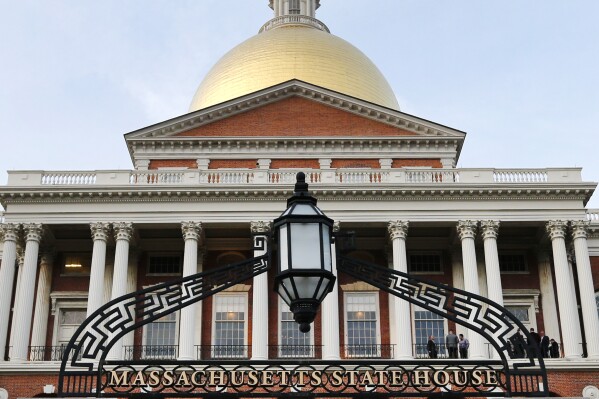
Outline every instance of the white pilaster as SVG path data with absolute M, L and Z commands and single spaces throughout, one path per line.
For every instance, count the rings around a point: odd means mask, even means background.
M 5 350 L 7 342 L 8 332 L 8 328 L 11 306 L 10 308 L 13 291 L 13 285 L 15 276 L 17 244 L 19 229 L 19 225 L 11 223 L 0 224 L 0 235 L 4 238 L 2 257 L 0 269 L 0 362 L 4 361 L 6 355 Z
M 397 345 L 394 349 L 395 359 L 411 359 L 413 354 L 410 303 L 394 296 L 390 295 L 390 299 L 393 303 L 394 317 Z M 406 240 L 409 223 L 406 221 L 393 221 L 388 223 L 388 233 L 392 242 L 393 254 L 393 266 L 394 270 L 405 273 L 409 272 L 408 271 L 406 245 Z
M 338 280 L 336 280 L 332 290 L 324 299 L 321 306 L 322 310 L 322 360 L 339 360 L 340 358 L 339 319 Z M 336 243 L 331 244 L 332 268 L 332 272 L 337 277 Z M 334 234 L 340 230 L 340 222 L 334 222 L 333 230 Z
M 579 307 L 577 302 L 576 293 L 576 288 L 574 268 L 574 263 L 575 259 L 573 246 L 566 245 L 566 250 L 568 262 L 568 274 L 570 277 L 570 281 L 571 289 L 575 296 L 575 299 L 572 303 L 572 307 L 571 311 L 575 321 L 575 325 L 581 327 L 575 329 L 576 334 L 575 341 L 577 344 L 579 353 L 583 354 L 583 349 L 582 345 L 583 341 L 582 334 L 582 327 L 580 317 Z
M 464 290 L 464 282 L 463 265 L 461 253 L 456 251 L 452 253 L 452 281 L 453 287 L 459 289 Z M 466 328 L 463 325 L 456 323 L 456 334 L 463 334 L 467 337 L 468 333 Z
M 545 335 L 558 341 L 560 336 L 558 315 L 551 269 L 550 255 L 546 252 L 540 252 L 538 255 L 538 262 L 540 286 L 541 304 L 542 304 L 544 327 Z
M 546 228 L 551 239 L 553 252 L 555 274 L 558 282 L 557 287 L 558 301 L 560 312 L 561 329 L 563 341 L 562 346 L 565 357 L 570 360 L 576 360 L 581 358 L 581 352 L 577 337 L 577 331 L 580 327 L 576 320 L 573 310 L 575 308 L 576 300 L 572 284 L 570 284 L 571 279 L 569 269 L 565 241 L 565 237 L 567 225 L 565 221 L 555 220 L 547 223 Z
M 103 305 L 104 301 L 105 287 L 104 289 L 105 279 L 106 249 L 110 227 L 109 223 L 104 223 L 100 222 L 90 224 L 91 233 L 93 241 L 93 249 L 90 276 L 87 310 L 87 316 L 89 316 Z
M 198 346 L 202 346 L 202 302 L 198 302 L 196 305 L 195 320 L 196 318 L 194 337 L 194 345 Z M 205 249 L 200 249 L 198 252 L 197 273 L 203 273 L 203 259 L 206 253 Z M 196 351 L 196 359 L 199 359 L 199 353 L 200 352 Z
M 137 290 L 137 275 L 138 253 L 135 251 L 130 251 L 129 258 L 129 263 L 127 273 L 127 294 L 131 293 Z M 135 331 L 129 331 L 123 338 L 123 347 L 133 347 L 134 343 Z
M 481 231 L 484 243 L 485 266 L 487 291 L 488 298 L 503 307 L 503 294 L 497 245 L 497 238 L 500 222 L 492 220 L 481 221 Z M 500 357 L 496 350 L 492 350 L 492 357 L 496 359 Z
M 574 242 L 578 279 L 579 288 L 585 332 L 588 360 L 599 360 L 599 319 L 595 299 L 595 295 L 587 240 L 589 223 L 585 221 L 574 221 L 572 224 L 572 234 Z
M 18 297 L 17 311 L 13 322 L 18 333 L 14 336 L 13 350 L 11 360 L 18 361 L 28 361 L 28 351 L 31 327 L 34 298 L 35 280 L 37 273 L 39 245 L 42 237 L 42 228 L 41 224 L 33 223 L 23 225 L 26 236 L 26 241 L 25 258 L 20 286 L 21 293 Z
M 25 255 L 24 252 L 24 246 L 20 242 L 17 247 L 17 264 L 16 271 L 17 275 L 16 279 L 14 299 L 13 301 L 12 316 L 11 328 L 9 340 L 9 357 L 12 358 L 12 347 L 14 343 L 14 339 L 16 332 L 17 326 L 15 322 L 16 314 L 18 314 L 19 298 L 22 292 L 20 287 L 24 266 Z
M 133 228 L 132 223 L 125 222 L 113 223 L 113 228 L 116 242 L 111 299 L 113 300 L 127 294 L 128 259 L 129 257 L 129 247 L 133 232 Z M 123 359 L 123 340 L 121 337 L 110 350 L 108 358 L 112 359 Z
M 52 252 L 46 252 L 41 255 L 40 260 L 40 269 L 38 278 L 34 317 L 32 330 L 31 347 L 43 347 L 46 345 L 48 318 L 50 306 L 50 294 L 52 279 L 52 272 L 54 257 Z
M 268 278 L 267 273 L 263 273 L 253 278 L 253 299 L 252 316 L 253 320 L 252 327 L 252 360 L 268 360 Z M 251 223 L 250 227 L 254 242 L 254 257 L 266 255 L 268 247 L 268 235 L 272 227 L 272 222 L 257 221 Z
M 183 277 L 187 277 L 197 273 L 198 244 L 201 236 L 202 227 L 200 222 L 190 222 L 181 222 L 182 233 L 184 240 L 184 250 Z M 192 360 L 195 358 L 194 353 L 194 341 L 196 314 L 196 304 L 192 304 L 182 309 L 180 315 L 179 350 L 179 360 Z M 192 294 L 190 293 L 184 293 L 184 297 Z
M 103 301 L 102 305 L 106 304 L 111 300 L 112 296 L 113 273 L 114 269 L 114 254 L 111 250 L 108 255 L 110 261 L 106 264 L 104 276 L 104 288 Z
M 462 247 L 463 268 L 464 278 L 464 290 L 473 294 L 480 295 L 475 245 L 475 241 L 477 226 L 476 221 L 464 220 L 458 222 L 457 229 Z M 487 357 L 485 355 L 484 340 L 482 336 L 470 330 L 469 335 L 470 346 L 469 355 L 470 359 L 483 359 Z

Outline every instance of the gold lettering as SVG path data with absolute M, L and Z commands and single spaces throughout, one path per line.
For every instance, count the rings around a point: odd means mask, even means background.
M 113 370 L 110 375 L 110 379 L 109 386 L 114 387 L 126 387 L 130 386 L 128 382 L 129 378 L 129 372 L 128 370 L 124 371 L 119 374 L 119 373 Z
M 204 371 L 195 371 L 192 375 L 191 380 L 193 385 L 198 386 L 204 385 L 201 379 L 198 379 L 198 376 L 200 376 L 200 378 L 205 378 L 205 374 Z
M 222 370 L 217 371 L 211 370 L 209 372 L 209 385 L 212 386 L 217 386 L 224 385 L 225 383 L 225 378 L 224 371 Z M 218 374 L 218 378 L 216 377 Z
M 358 371 L 354 370 L 350 370 L 352 371 L 348 371 L 345 373 L 349 375 L 349 379 L 348 386 L 356 386 L 356 376 L 358 373 Z
M 138 371 L 135 376 L 135 377 L 132 382 L 132 385 L 135 386 L 143 386 L 147 385 L 145 380 L 145 376 L 143 372 L 142 371 Z
M 272 371 L 268 370 L 263 370 L 262 373 L 262 385 L 265 386 L 273 386 L 274 384 L 272 380 L 273 374 L 272 376 Z
M 162 380 L 163 380 L 163 384 L 165 387 L 169 387 L 173 385 L 174 381 L 174 375 L 173 371 L 169 370 L 168 370 L 164 372 Z
M 230 380 L 232 385 L 235 386 L 240 386 L 244 384 L 244 372 L 241 372 L 237 370 L 232 370 L 230 373 Z M 238 380 L 237 376 L 241 377 Z
M 339 370 L 334 370 L 331 376 L 331 385 L 335 387 L 338 387 L 342 385 L 343 383 L 343 372 Z
M 398 370 L 393 370 L 391 374 L 391 386 L 400 386 L 404 385 L 403 378 L 403 372 Z
M 436 371 L 433 375 L 433 382 L 438 386 L 442 386 L 447 385 L 450 381 L 450 375 L 445 371 Z
M 426 386 L 430 385 L 430 376 L 428 371 L 418 370 L 414 370 L 413 375 L 414 386 Z
M 486 370 L 485 375 L 486 373 L 486 385 L 492 385 L 497 386 L 498 384 L 498 382 L 496 372 L 495 370 Z
M 362 380 L 361 384 L 367 386 L 365 385 L 371 386 L 369 385 L 374 385 L 374 382 L 371 374 L 368 370 L 364 373 L 363 374 Z
M 311 379 L 310 384 L 313 386 L 318 386 L 322 384 L 322 372 L 317 370 L 311 374 Z
M 296 385 L 299 386 L 305 386 L 305 376 L 306 376 L 308 372 L 305 370 L 299 370 L 297 373 L 298 377 L 298 381 Z
M 377 376 L 377 385 L 384 385 L 385 377 L 386 372 L 381 370 L 375 372 Z
M 147 383 L 150 387 L 154 388 L 159 386 L 160 384 L 160 372 L 157 370 L 151 370 L 149 374 Z
M 473 386 L 480 385 L 483 383 L 482 372 L 481 370 L 473 370 L 472 373 L 472 384 Z
M 281 377 L 280 386 L 286 386 L 290 385 L 288 383 L 289 376 L 291 372 L 292 371 L 286 370 L 282 370 L 278 373 L 280 373 L 280 379 Z
M 463 386 L 467 385 L 468 381 L 468 372 L 465 370 L 454 370 L 453 373 L 453 379 L 455 384 L 459 386 Z M 461 374 L 461 378 L 460 380 L 460 376 Z
M 189 377 L 186 371 L 184 371 L 179 374 L 177 381 L 175 385 L 178 386 L 187 386 L 185 387 L 191 386 L 190 382 Z
M 250 370 L 248 373 L 248 385 L 253 386 L 259 385 L 258 384 L 258 372 L 255 370 Z

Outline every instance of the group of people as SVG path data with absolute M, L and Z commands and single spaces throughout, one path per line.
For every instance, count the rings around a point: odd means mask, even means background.
M 465 338 L 463 334 L 456 335 L 451 329 L 445 338 L 445 344 L 449 358 L 457 359 L 459 353 L 459 358 L 466 359 L 468 358 L 469 341 Z M 430 358 L 438 358 L 438 351 L 437 346 L 434 335 L 430 335 L 427 345 L 427 350 Z
M 522 358 L 527 357 L 526 348 L 531 348 L 533 357 L 540 353 L 543 358 L 560 358 L 559 344 L 553 339 L 545 335 L 543 330 L 539 333 L 535 332 L 534 328 L 530 328 L 530 338 L 525 340 L 519 329 L 510 339 L 511 352 L 510 355 L 513 358 Z M 460 358 L 467 360 L 468 356 L 469 340 L 462 334 L 456 335 L 451 329 L 445 337 L 445 345 L 448 357 L 454 359 Z M 430 335 L 427 344 L 427 350 L 430 358 L 434 359 L 438 358 L 438 349 L 434 335 Z
M 520 330 L 517 331 L 510 339 L 513 358 L 522 358 L 527 357 L 526 348 L 531 348 L 533 358 L 539 354 L 544 358 L 560 358 L 560 353 L 559 344 L 552 338 L 550 338 L 544 334 L 544 331 L 536 332 L 534 328 L 530 328 L 530 333 L 529 331 L 530 338 L 524 339 Z

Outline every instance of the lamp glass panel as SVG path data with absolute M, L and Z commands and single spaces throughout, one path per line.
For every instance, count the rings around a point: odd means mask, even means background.
M 291 213 L 291 214 L 296 215 L 320 215 L 319 210 L 313 206 L 309 204 L 296 204 Z
M 321 241 L 318 223 L 294 223 L 290 224 L 291 232 L 292 267 L 294 269 L 321 269 L 321 260 L 320 243 Z
M 292 287 L 288 280 L 288 278 L 282 280 L 279 284 L 278 289 L 278 293 L 283 300 L 289 305 L 291 303 L 291 299 L 288 293 L 294 294 L 293 293 L 291 286 Z
M 332 271 L 331 249 L 330 230 L 329 226 L 322 224 L 322 236 L 323 258 L 323 269 L 328 271 Z
M 315 298 L 315 293 L 320 277 L 299 277 L 297 276 L 293 278 L 294 280 L 298 295 L 298 298 Z
M 285 271 L 289 268 L 288 259 L 289 259 L 288 254 L 289 249 L 288 246 L 288 225 L 282 225 L 279 229 L 279 248 L 278 246 L 279 254 L 279 267 L 281 271 Z
M 327 291 L 326 291 L 330 280 L 328 278 L 324 278 L 321 280 L 323 280 L 320 287 L 316 297 L 317 299 L 321 299 L 325 297 L 327 293 Z

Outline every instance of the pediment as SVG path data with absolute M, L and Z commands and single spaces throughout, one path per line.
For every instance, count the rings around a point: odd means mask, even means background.
M 465 136 L 464 132 L 404 113 L 367 102 L 297 80 L 287 82 L 220 104 L 184 115 L 124 135 L 127 141 L 134 141 L 148 139 L 181 139 L 197 137 L 266 137 L 270 136 L 285 137 L 326 137 L 337 136 L 362 138 L 363 137 L 380 137 L 449 138 L 463 140 Z

